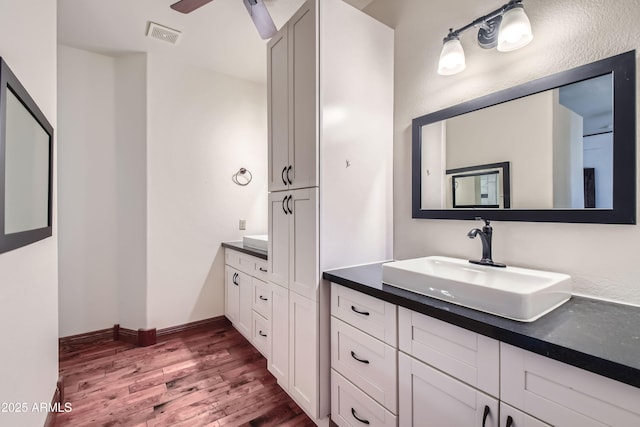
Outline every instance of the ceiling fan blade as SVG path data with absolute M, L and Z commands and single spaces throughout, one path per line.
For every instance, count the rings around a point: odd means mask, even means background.
M 173 9 L 179 12 L 187 14 L 205 5 L 214 0 L 181 0 L 169 6 Z
M 270 39 L 277 31 L 277 29 L 263 1 L 264 0 L 243 0 L 244 3 L 262 39 Z

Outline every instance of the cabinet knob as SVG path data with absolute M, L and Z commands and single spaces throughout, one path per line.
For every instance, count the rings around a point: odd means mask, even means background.
M 354 408 L 351 408 L 351 412 L 353 417 L 358 421 L 364 424 L 369 425 L 370 423 L 368 420 L 358 417 Z
M 284 185 L 286 186 L 287 184 L 287 182 L 285 178 L 285 173 L 287 170 L 287 166 L 285 166 L 282 171 L 281 173 L 281 177 Z
M 352 305 L 351 308 L 355 313 L 367 316 L 371 315 L 370 314 L 369 312 L 359 311 L 356 307 Z
M 357 357 L 354 351 L 351 351 L 351 354 L 352 358 L 359 362 L 364 364 L 368 364 L 370 363 L 369 361 L 364 359 L 359 359 L 361 358 Z

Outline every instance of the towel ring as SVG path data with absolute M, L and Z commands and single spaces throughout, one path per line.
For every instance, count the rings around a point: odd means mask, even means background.
M 250 171 L 248 169 L 244 168 L 240 168 L 232 177 L 233 182 L 238 185 L 240 186 L 244 186 L 248 185 L 251 181 L 252 179 L 252 175 Z

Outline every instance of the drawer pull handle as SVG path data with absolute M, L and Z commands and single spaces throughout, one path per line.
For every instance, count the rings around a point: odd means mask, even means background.
M 282 171 L 281 173 L 281 177 L 284 185 L 286 186 L 287 184 L 287 182 L 284 175 L 287 170 L 287 166 L 285 166 Z
M 259 335 L 263 337 L 267 337 L 268 336 L 261 331 L 263 330 L 260 330 L 259 333 Z
M 360 422 L 364 424 L 369 425 L 370 423 L 369 421 L 358 417 L 354 408 L 351 408 L 351 412 L 353 417 Z
M 509 417 L 508 415 L 506 423 L 506 427 L 511 427 L 513 424 L 513 419 L 510 415 Z
M 268 270 L 262 267 L 261 268 L 260 266 L 259 271 L 264 272 L 266 273 Z
M 268 298 L 266 298 L 261 295 L 260 294 L 259 299 L 263 301 L 268 301 Z
M 354 312 L 362 315 L 369 316 L 370 314 L 369 312 L 359 311 L 356 307 L 352 305 L 351 308 Z
M 483 418 L 482 427 L 485 427 L 486 424 L 486 420 L 490 412 L 490 408 L 486 405 L 485 406 L 483 416 Z
M 368 364 L 371 363 L 367 360 L 358 358 L 353 350 L 352 352 L 351 350 L 351 355 L 353 359 L 364 364 Z

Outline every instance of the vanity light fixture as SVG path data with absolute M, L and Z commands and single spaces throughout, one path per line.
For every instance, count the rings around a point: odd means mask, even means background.
M 498 51 L 503 52 L 513 51 L 527 45 L 533 38 L 530 22 L 524 10 L 521 0 L 513 0 L 491 12 L 456 30 L 451 28 L 448 35 L 443 40 L 443 45 L 438 66 L 438 73 L 442 75 L 450 75 L 458 73 L 464 70 L 466 66 L 464 52 L 458 35 L 471 28 L 479 27 L 477 38 L 479 45 L 483 48 L 488 49 L 496 47 Z

